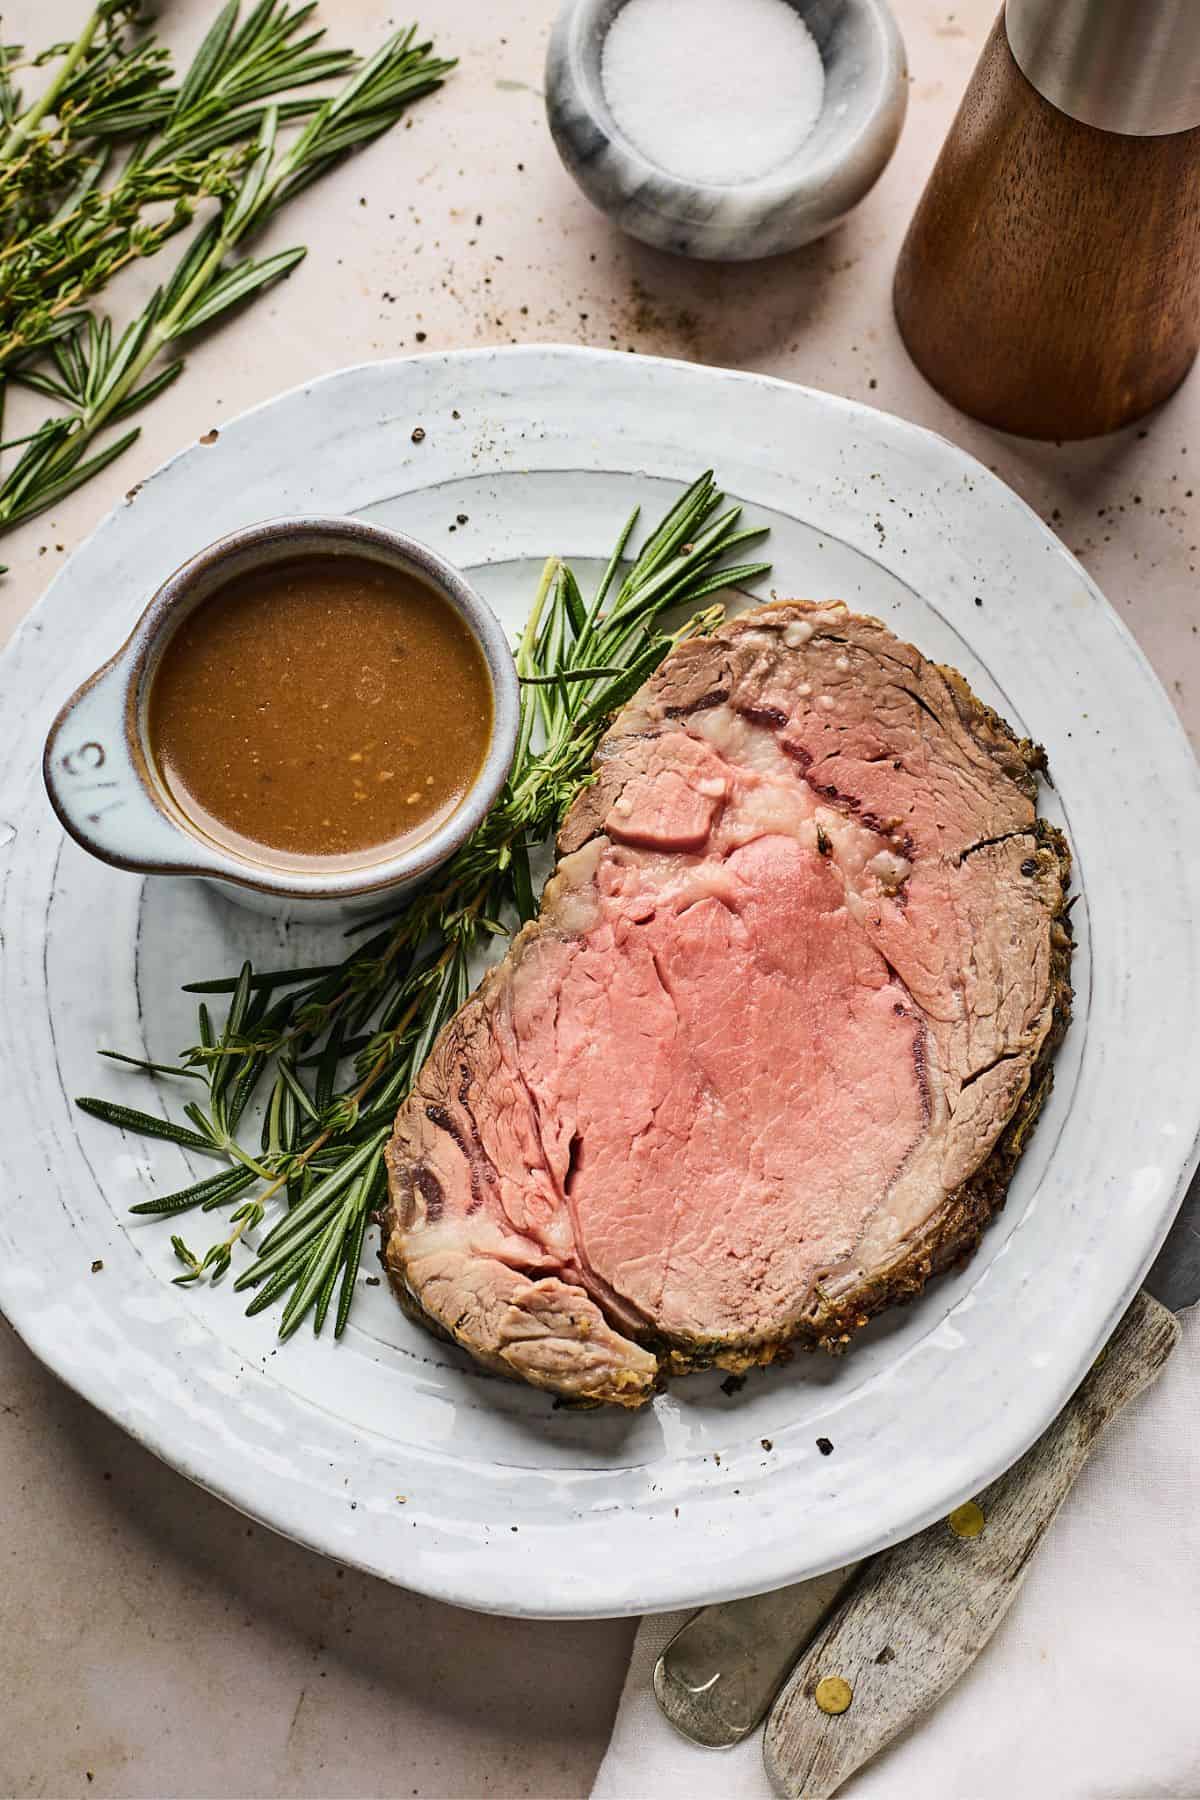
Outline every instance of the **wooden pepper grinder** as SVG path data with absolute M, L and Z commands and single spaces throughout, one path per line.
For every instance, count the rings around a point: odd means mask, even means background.
M 1075 439 L 1108 432 L 1137 418 L 1169 395 L 1187 373 L 1200 344 L 1200 0 L 1006 0 L 902 246 L 894 288 L 895 313 L 904 341 L 922 373 L 955 405 L 993 426 L 1039 439 Z

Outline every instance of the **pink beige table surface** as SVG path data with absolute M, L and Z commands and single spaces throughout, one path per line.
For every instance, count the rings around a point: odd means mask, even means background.
M 1200 732 L 1200 618 L 1196 576 L 1200 523 L 1200 385 L 1194 378 L 1157 416 L 1113 438 L 1063 448 L 1023 443 L 970 424 L 936 396 L 908 363 L 890 315 L 890 280 L 900 239 L 991 21 L 996 0 L 895 0 L 912 72 L 909 116 L 895 160 L 858 214 L 829 240 L 769 264 L 687 265 L 624 240 L 582 197 L 561 170 L 544 125 L 539 85 L 554 0 L 430 0 L 420 21 L 461 65 L 444 91 L 413 110 L 411 122 L 315 187 L 271 227 L 270 247 L 306 242 L 311 254 L 289 281 L 191 351 L 188 372 L 142 419 L 142 439 L 98 480 L 0 545 L 0 636 L 12 631 L 71 551 L 138 480 L 183 445 L 277 391 L 352 361 L 475 344 L 563 340 L 758 370 L 861 399 L 933 427 L 973 452 L 1021 492 L 1083 561 L 1140 640 L 1194 737 Z M 15 1796 L 418 1796 L 422 1798 L 585 1795 L 607 1740 L 634 1623 L 520 1624 L 456 1611 L 338 1568 L 252 1525 L 169 1470 L 63 1388 L 0 1325 L 0 1794 Z M 376 0 L 324 0 L 333 40 L 368 48 L 408 15 Z M 74 31 L 85 0 L 18 0 L 5 16 L 6 36 L 40 44 Z M 215 0 L 176 0 L 160 8 L 168 40 L 186 53 L 215 13 Z M 118 313 L 153 283 L 141 268 L 113 296 Z

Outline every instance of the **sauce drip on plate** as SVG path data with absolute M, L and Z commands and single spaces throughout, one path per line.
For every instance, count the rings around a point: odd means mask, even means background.
M 244 856 L 286 867 L 353 866 L 380 860 L 430 835 L 454 812 L 484 763 L 492 726 L 492 689 L 482 650 L 450 602 L 420 580 L 361 556 L 312 555 L 237 576 L 193 612 L 171 637 L 152 680 L 148 712 L 149 740 L 162 779 L 179 810 L 207 836 Z

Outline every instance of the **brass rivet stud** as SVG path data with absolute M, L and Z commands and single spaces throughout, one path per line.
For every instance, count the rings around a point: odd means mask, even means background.
M 851 1704 L 853 1696 L 851 1686 L 841 1676 L 829 1676 L 822 1679 L 815 1688 L 814 1697 L 818 1708 L 828 1715 L 835 1716 L 846 1712 Z
M 953 1510 L 949 1516 L 947 1522 L 952 1533 L 963 1540 L 977 1537 L 982 1533 L 985 1523 L 985 1516 L 979 1505 L 974 1501 L 968 1501 Z

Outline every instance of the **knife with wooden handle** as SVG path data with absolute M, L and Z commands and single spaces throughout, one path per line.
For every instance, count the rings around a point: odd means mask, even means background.
M 1082 1386 L 1036 1445 L 1005 1475 L 936 1525 L 871 1561 L 849 1598 L 814 1639 L 789 1677 L 766 1724 L 763 1755 L 768 1777 L 780 1795 L 823 1800 L 939 1699 L 973 1662 L 1014 1600 L 1033 1554 L 1104 1428 L 1127 1402 L 1154 1380 L 1180 1335 L 1178 1320 L 1147 1293 L 1140 1292 Z
M 1173 1315 L 1200 1298 L 1200 1175 L 1193 1182 L 1148 1280 L 1084 1383 L 1042 1439 L 1003 1478 L 947 1520 L 865 1564 L 852 1588 L 853 1568 L 767 1596 L 706 1608 L 685 1626 L 663 1653 L 655 1672 L 655 1693 L 670 1723 L 699 1744 L 728 1746 L 746 1735 L 766 1712 L 783 1672 L 797 1654 L 810 1645 L 781 1694 L 765 1734 L 764 1753 L 769 1774 L 781 1794 L 817 1797 L 830 1793 L 940 1697 L 983 1648 L 1018 1589 L 1029 1559 L 1104 1427 L 1122 1407 L 1156 1377 L 1180 1333 Z M 832 1613 L 829 1584 L 837 1591 Z
M 1125 1405 L 1156 1378 L 1181 1334 L 1176 1314 L 1200 1299 L 1200 1176 L 1192 1184 L 1151 1273 L 1079 1389 L 1038 1442 L 1005 1474 L 943 1521 L 870 1562 L 850 1595 L 809 1645 L 778 1698 L 764 1733 L 764 1763 L 778 1794 L 823 1800 L 939 1699 L 980 1654 L 1015 1597 L 1034 1553 L 1104 1429 Z

